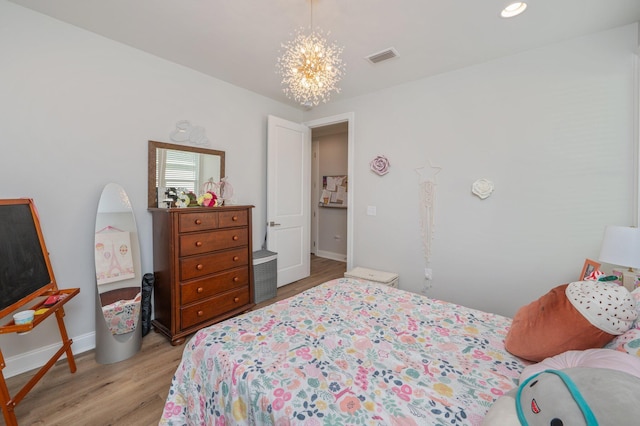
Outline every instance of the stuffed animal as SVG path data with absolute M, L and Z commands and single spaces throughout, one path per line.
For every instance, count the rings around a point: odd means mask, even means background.
M 590 366 L 582 366 L 538 371 L 540 366 L 528 370 L 534 373 L 521 380 L 521 384 L 497 400 L 486 415 L 482 426 L 516 426 L 521 425 L 570 426 L 616 425 L 614 426 L 638 425 L 640 417 L 640 378 L 637 374 L 640 359 L 615 351 L 601 349 L 592 351 L 586 356 L 577 351 L 569 358 L 587 364 L 602 363 L 604 358 L 623 360 L 619 368 L 601 368 Z M 551 358 L 539 364 L 558 364 L 558 360 Z

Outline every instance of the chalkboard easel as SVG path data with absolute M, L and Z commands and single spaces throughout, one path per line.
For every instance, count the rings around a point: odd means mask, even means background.
M 63 345 L 44 366 L 11 398 L 2 370 L 6 366 L 0 347 L 0 400 L 5 421 L 8 426 L 18 426 L 14 408 L 65 352 L 71 373 L 77 371 L 71 347 L 72 341 L 68 336 L 63 319 L 64 315 L 63 305 L 79 293 L 79 289 L 58 289 L 44 241 L 34 203 L 31 199 L 0 200 L 0 282 L 0 334 L 23 333 L 30 331 L 51 315 L 55 314 Z M 39 312 L 31 323 L 16 326 L 11 313 L 28 309 Z M 59 300 L 51 306 L 44 307 L 46 298 L 59 295 Z

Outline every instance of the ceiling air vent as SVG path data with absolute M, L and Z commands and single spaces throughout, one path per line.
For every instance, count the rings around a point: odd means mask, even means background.
M 370 55 L 365 58 L 371 63 L 374 64 L 387 60 L 394 58 L 399 56 L 397 52 L 394 48 L 389 48 L 384 50 Z

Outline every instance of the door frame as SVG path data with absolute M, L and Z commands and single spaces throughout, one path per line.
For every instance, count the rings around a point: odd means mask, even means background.
M 354 166 L 355 136 L 354 132 L 355 122 L 355 116 L 353 112 L 346 113 L 320 118 L 304 122 L 302 123 L 312 129 L 338 123 L 344 122 L 348 122 L 348 136 L 347 134 L 348 145 L 347 149 L 348 161 L 347 180 L 348 180 L 347 203 L 347 264 L 346 269 L 349 270 L 353 269 L 354 255 L 353 257 L 354 225 L 354 197 L 355 193 Z
M 319 212 L 318 201 L 316 200 L 320 183 L 318 174 L 319 166 L 319 146 L 320 142 L 312 137 L 311 140 L 311 192 L 312 192 L 311 199 L 311 221 L 310 240 L 311 244 L 310 249 L 311 254 L 317 255 L 318 248 L 317 243 L 319 232 Z

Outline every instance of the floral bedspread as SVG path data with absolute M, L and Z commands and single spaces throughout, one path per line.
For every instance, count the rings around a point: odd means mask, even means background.
M 246 425 L 255 424 L 296 425 L 479 425 L 495 399 L 516 386 L 523 364 L 504 349 L 504 339 L 511 321 L 507 318 L 432 299 L 416 294 L 364 281 L 344 278 L 331 281 L 293 297 L 201 330 L 186 345 L 182 360 L 174 376 L 160 423 L 174 425 Z
M 112 334 L 116 335 L 128 333 L 136 329 L 137 320 L 140 315 L 141 297 L 141 293 L 138 293 L 133 300 L 120 300 L 102 307 L 103 314 L 107 324 Z

